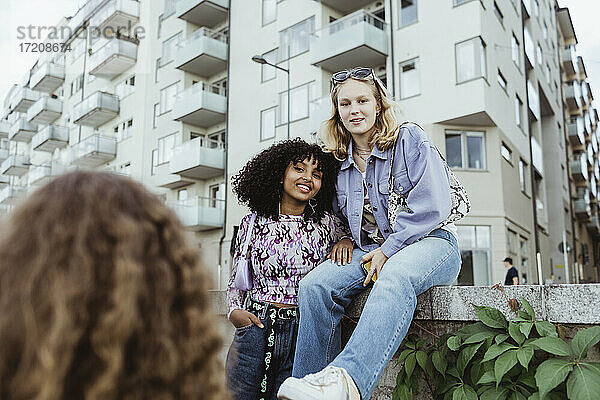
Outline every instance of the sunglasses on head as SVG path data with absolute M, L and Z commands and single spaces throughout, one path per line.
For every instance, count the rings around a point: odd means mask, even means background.
M 375 74 L 372 68 L 361 67 L 350 70 L 344 70 L 337 72 L 332 75 L 331 82 L 331 91 L 338 84 L 344 82 L 350 77 L 360 79 L 366 79 L 364 78 L 372 77 L 375 82 Z

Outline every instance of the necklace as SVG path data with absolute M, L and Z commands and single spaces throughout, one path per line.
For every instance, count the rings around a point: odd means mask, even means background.
M 370 155 L 370 151 L 367 151 L 362 153 L 355 149 L 354 151 L 355 155 L 356 155 L 366 163 L 366 161 L 369 155 Z

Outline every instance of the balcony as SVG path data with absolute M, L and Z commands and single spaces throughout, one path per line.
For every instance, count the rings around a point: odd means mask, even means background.
M 591 210 L 589 192 L 586 188 L 583 190 L 578 190 L 574 202 L 574 211 L 577 219 L 582 220 L 588 220 L 591 216 Z
M 95 76 L 109 79 L 121 74 L 129 69 L 136 63 L 137 57 L 137 52 L 138 44 L 131 41 L 115 38 L 106 43 L 105 45 L 93 53 L 90 58 L 90 74 Z
M 5 160 L 9 157 L 9 142 L 5 140 L 0 140 L 0 162 L 4 161 Z
M 171 163 L 164 163 L 154 167 L 153 173 L 155 177 L 156 186 L 171 189 L 178 189 L 190 185 L 194 183 L 194 181 L 189 179 L 183 178 L 182 176 L 170 173 L 169 167 Z
M 18 155 L 12 154 L 0 165 L 0 175 L 22 176 L 28 172 L 30 164 L 27 156 L 22 155 Z
M 223 34 L 218 32 L 214 32 L 207 28 L 201 28 L 195 32 L 188 38 L 179 45 L 175 55 L 175 64 L 176 68 L 204 77 L 208 77 L 226 69 L 227 65 L 227 48 L 228 50 L 227 37 Z
M 18 201 L 26 196 L 27 191 L 25 187 L 17 186 L 8 184 L 4 189 L 0 190 L 0 204 L 5 205 L 15 205 Z
M 593 133 L 592 127 L 592 124 L 589 113 L 588 111 L 585 111 L 583 116 L 584 126 L 584 130 L 587 138 L 588 137 Z
M 572 178 L 577 182 L 587 182 L 588 178 L 587 158 L 585 153 L 580 153 L 578 154 L 574 154 L 572 159 L 570 163 L 571 171 Z
M 10 183 L 10 177 L 5 175 L 0 175 L 0 189 L 7 187 Z
M 597 209 L 593 209 L 591 213 L 591 217 L 589 221 L 587 223 L 587 227 L 590 232 L 595 235 L 596 235 L 600 234 L 600 221 L 598 217 L 598 213 Z
M 57 90 L 64 82 L 65 78 L 65 67 L 66 66 L 51 62 L 46 62 L 35 72 L 31 75 L 29 86 L 33 90 L 50 94 Z
M 34 124 L 27 121 L 25 117 L 21 117 L 14 122 L 10 129 L 8 139 L 15 141 L 28 143 L 37 131 L 37 126 Z
M 578 111 L 581 107 L 581 91 L 579 82 L 575 80 L 568 82 L 565 86 L 565 96 L 568 107 L 570 111 Z
M 177 96 L 172 113 L 174 119 L 182 122 L 201 127 L 206 128 L 221 122 L 225 121 L 227 102 L 224 89 L 204 82 L 199 82 L 184 91 Z
M 11 125 L 12 124 L 7 121 L 4 120 L 0 121 L 0 138 L 7 138 L 9 134 Z
M 13 112 L 20 112 L 24 113 L 39 99 L 41 94 L 27 87 L 21 87 L 15 92 L 10 101 L 10 110 Z
M 566 74 L 568 75 L 572 75 L 578 72 L 577 57 L 575 53 L 575 46 L 571 45 L 562 50 L 562 64 Z
M 326 70 L 333 72 L 356 65 L 375 67 L 386 62 L 388 50 L 386 23 L 375 16 L 361 9 L 328 25 L 314 33 L 311 37 L 311 43 L 310 60 L 311 64 L 322 67 Z
M 109 93 L 97 91 L 73 107 L 72 118 L 73 122 L 77 124 L 97 128 L 115 118 L 119 113 L 119 100 L 117 96 Z
M 583 120 L 580 116 L 575 118 L 571 118 L 567 126 L 567 130 L 569 141 L 573 146 L 581 146 L 585 144 L 584 125 Z
M 47 183 L 53 178 L 52 166 L 48 164 L 47 165 L 43 165 L 32 167 L 30 171 L 27 176 L 27 181 L 29 186 L 38 185 L 43 185 Z
M 31 141 L 31 146 L 33 150 L 53 153 L 58 148 L 64 148 L 68 145 L 69 139 L 69 132 L 68 128 L 54 125 L 49 125 L 34 135 Z
M 177 0 L 175 12 L 177 17 L 198 26 L 214 26 L 227 19 L 229 0 Z
M 32 123 L 36 124 L 45 125 L 51 124 L 61 116 L 63 108 L 63 101 L 55 98 L 44 96 L 31 106 L 27 112 L 27 120 Z
M 94 168 L 106 163 L 116 157 L 116 139 L 111 137 L 102 136 L 98 134 L 94 134 L 84 139 L 78 143 L 72 146 L 70 156 L 70 162 L 75 165 Z
M 110 28 L 116 32 L 120 27 L 122 31 L 125 31 L 133 26 L 139 21 L 140 9 L 140 3 L 135 0 L 113 0 L 108 3 L 90 19 L 90 26 L 97 28 L 103 32 L 106 28 Z
M 171 207 L 178 216 L 185 227 L 194 231 L 204 231 L 214 229 L 222 228 L 224 223 L 225 209 L 225 200 L 213 199 L 201 197 L 195 197 L 184 201 L 181 201 L 170 204 Z
M 170 162 L 170 173 L 180 175 L 183 177 L 195 179 L 207 179 L 223 175 L 225 167 L 225 152 L 222 146 L 217 143 L 207 143 L 207 138 L 199 137 L 182 144 L 176 147 L 173 151 L 173 155 Z

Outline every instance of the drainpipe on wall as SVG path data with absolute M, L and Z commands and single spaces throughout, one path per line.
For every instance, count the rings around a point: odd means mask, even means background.
M 389 3 L 389 16 L 390 24 L 389 22 L 390 30 L 390 48 L 389 55 L 390 53 L 391 73 L 391 78 L 392 98 L 395 98 L 396 87 L 395 82 L 395 68 L 394 45 L 394 27 L 393 0 L 390 0 Z M 388 89 L 389 91 L 389 84 Z

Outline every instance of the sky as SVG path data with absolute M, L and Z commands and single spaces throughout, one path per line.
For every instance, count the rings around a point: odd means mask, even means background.
M 53 26 L 64 16 L 71 15 L 86 1 L 82 0 L 0 0 L 0 15 L 7 16 L 6 23 L 0 24 L 0 56 L 9 62 L 0 63 L 0 105 L 11 86 L 18 81 L 33 64 L 37 58 L 37 54 L 29 53 L 20 52 L 19 44 L 26 41 L 17 38 L 18 26 Z M 600 0 L 559 0 L 559 6 L 569 8 L 578 40 L 577 51 L 583 58 L 594 95 L 596 106 L 600 105 L 600 28 L 597 24 L 600 13 Z M 152 0 L 158 6 L 162 6 L 162 0 Z

